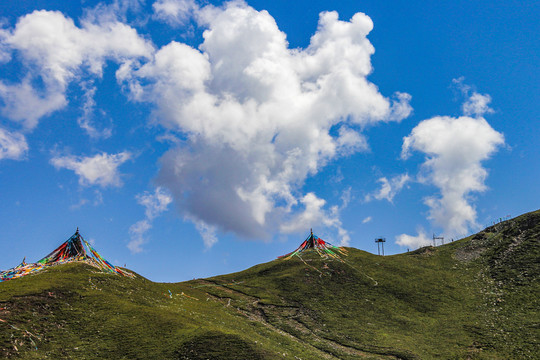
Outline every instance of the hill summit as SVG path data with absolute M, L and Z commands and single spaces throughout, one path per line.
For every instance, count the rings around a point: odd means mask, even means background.
M 0 272 L 0 282 L 14 279 L 41 271 L 51 266 L 63 264 L 70 262 L 84 262 L 101 270 L 130 277 L 134 276 L 129 272 L 114 266 L 100 255 L 80 234 L 78 227 L 76 232 L 68 239 L 42 259 L 35 263 L 26 263 L 25 259 L 17 266 L 11 269 Z

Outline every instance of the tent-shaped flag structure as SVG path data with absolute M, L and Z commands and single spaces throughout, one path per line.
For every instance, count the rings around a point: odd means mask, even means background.
M 279 258 L 289 259 L 295 256 L 299 256 L 300 253 L 310 249 L 314 249 L 320 256 L 333 258 L 343 262 L 343 259 L 341 259 L 340 255 L 347 255 L 347 250 L 342 247 L 335 246 L 325 241 L 313 234 L 312 230 L 310 234 L 298 248 L 292 252 L 278 257 Z
M 105 271 L 129 277 L 133 277 L 134 275 L 113 265 L 101 256 L 80 234 L 78 228 L 75 234 L 45 257 L 35 263 L 26 263 L 25 259 L 17 266 L 8 270 L 0 272 L 0 281 L 4 281 L 18 278 L 44 269 L 48 267 L 69 262 L 83 262 Z

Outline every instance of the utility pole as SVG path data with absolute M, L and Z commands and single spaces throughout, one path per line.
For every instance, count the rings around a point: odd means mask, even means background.
M 375 241 L 377 243 L 378 247 L 378 255 L 381 255 L 381 247 L 382 249 L 382 256 L 384 256 L 384 242 L 386 241 L 385 238 L 376 238 Z

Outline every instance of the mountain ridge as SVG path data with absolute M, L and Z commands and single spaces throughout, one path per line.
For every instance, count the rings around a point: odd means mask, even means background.
M 107 357 L 117 359 L 383 359 L 519 359 L 534 358 L 540 351 L 538 301 L 539 285 L 540 211 L 534 211 L 489 227 L 469 237 L 443 245 L 385 257 L 350 248 L 344 262 L 319 256 L 314 250 L 288 260 L 273 260 L 236 273 L 178 283 L 154 283 L 138 275 L 132 279 L 102 273 L 84 264 L 59 265 L 45 272 L 0 284 L 0 355 L 6 358 L 40 359 L 45 358 L 94 359 Z

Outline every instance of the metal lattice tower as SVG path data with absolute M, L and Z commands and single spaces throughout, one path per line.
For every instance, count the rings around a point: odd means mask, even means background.
M 375 241 L 377 243 L 378 247 L 378 255 L 381 255 L 381 248 L 382 250 L 382 256 L 384 256 L 384 242 L 386 242 L 386 239 L 384 238 L 376 238 Z
M 434 232 L 433 234 L 433 242 L 434 246 L 438 246 L 436 244 L 436 240 L 441 240 L 442 245 L 444 245 L 444 237 L 440 236 L 439 237 L 435 236 Z

